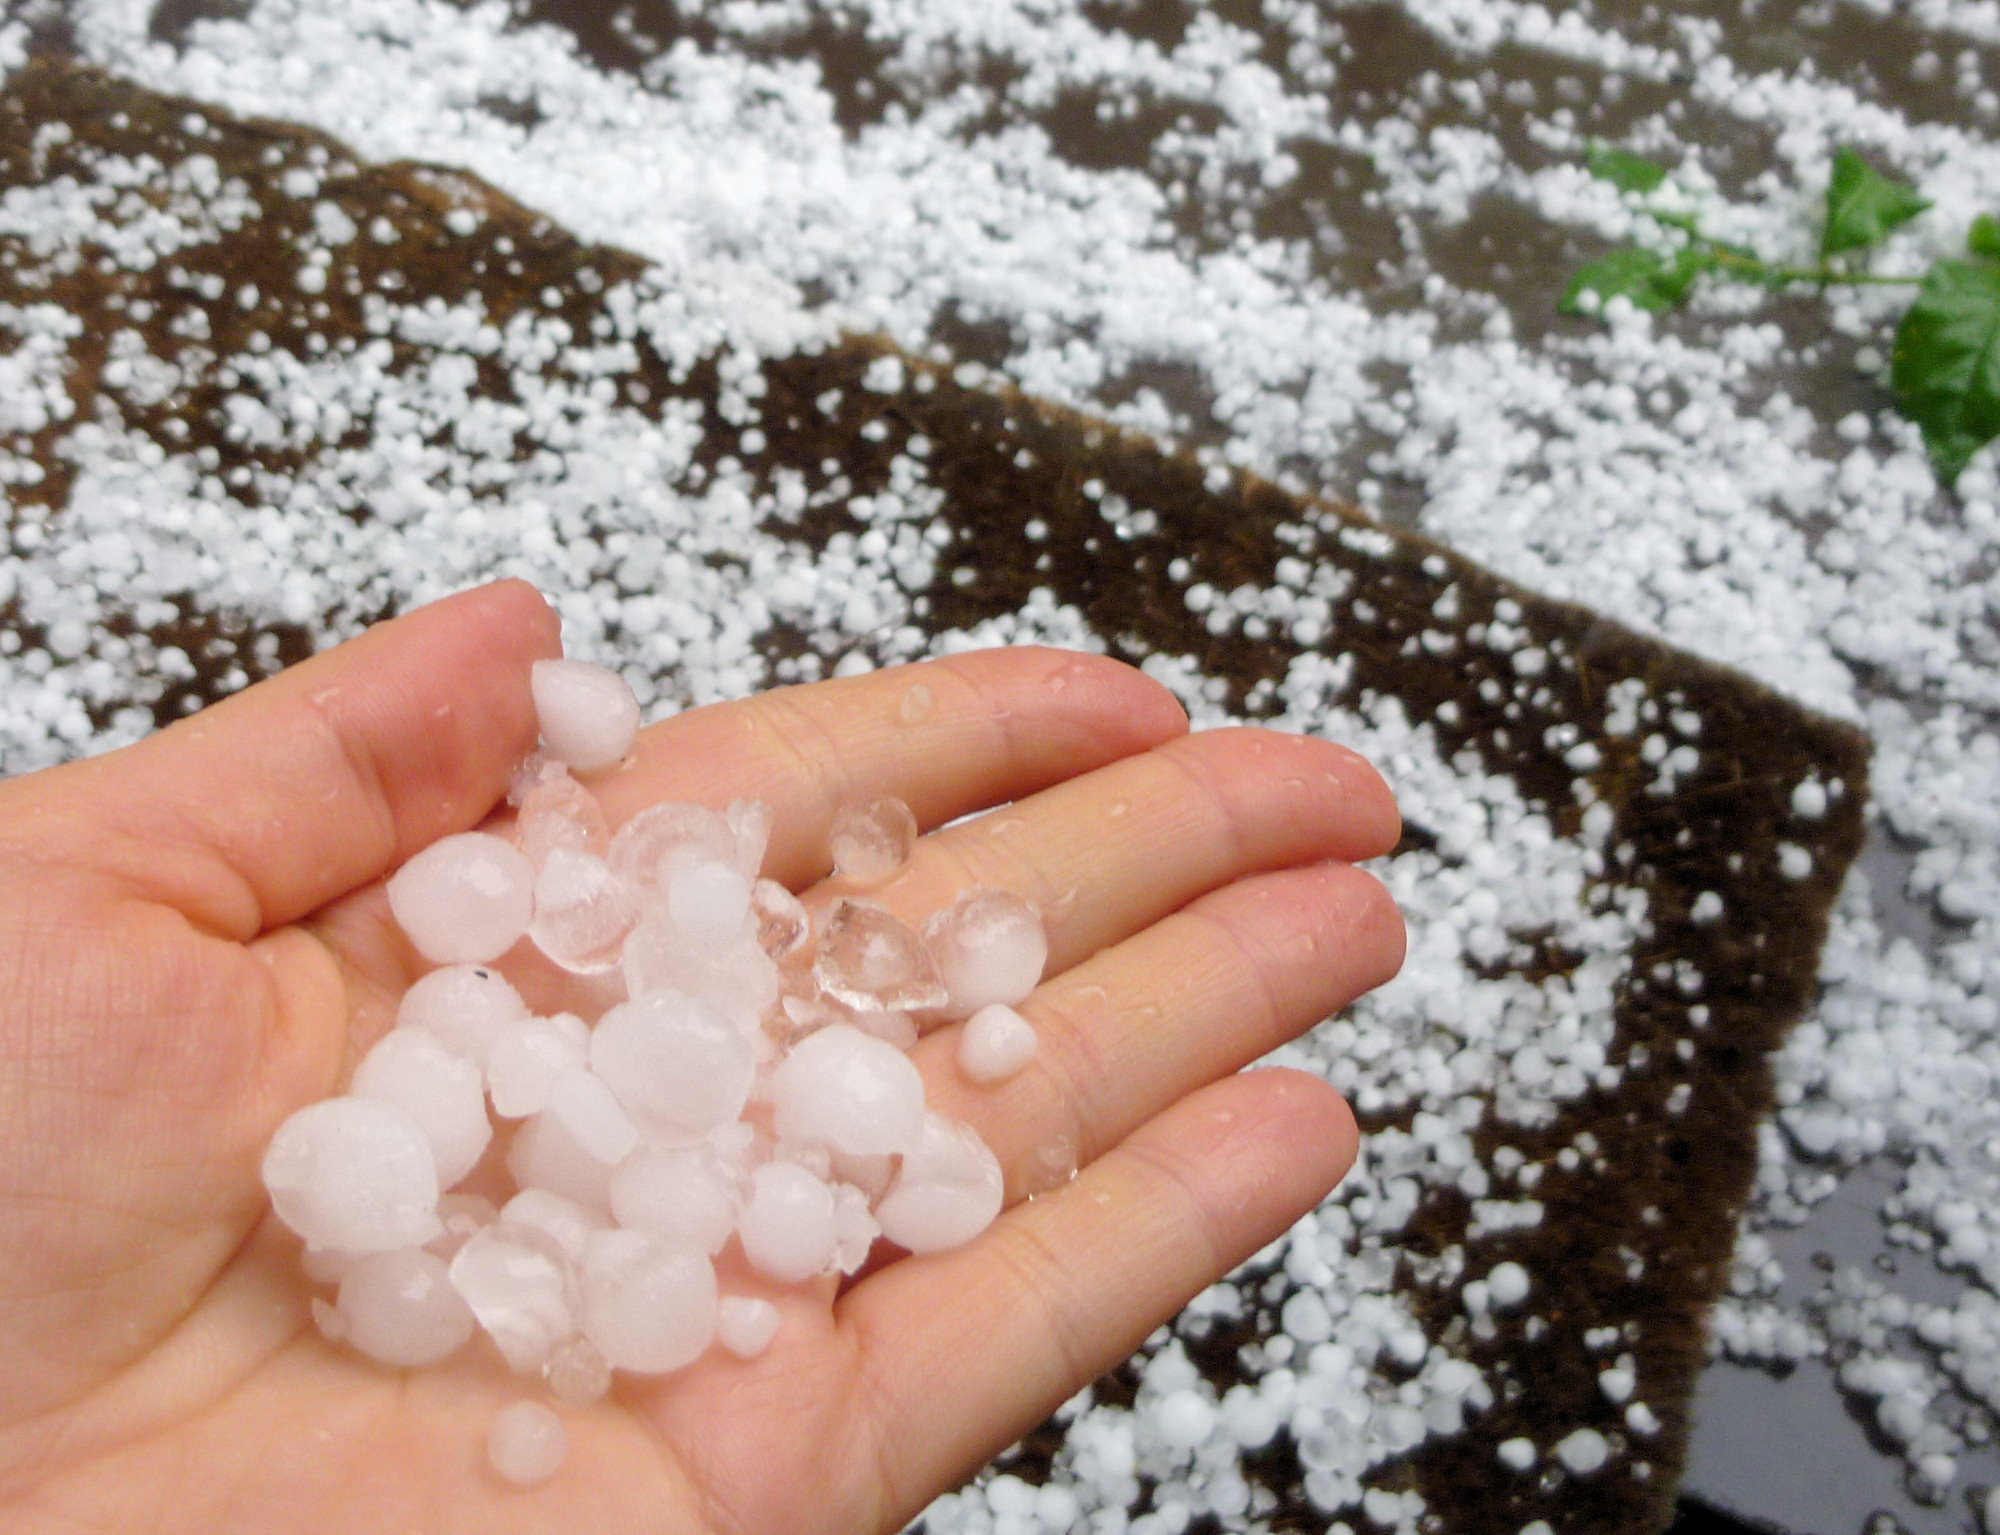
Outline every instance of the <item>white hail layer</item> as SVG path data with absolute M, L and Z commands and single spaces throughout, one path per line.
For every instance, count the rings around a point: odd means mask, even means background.
M 804 276 L 832 284 L 836 319 L 880 324 L 917 342 L 942 297 L 1016 322 L 1012 374 L 1036 390 L 1087 403 L 1140 354 L 1189 361 L 1213 389 L 1230 457 L 1308 481 L 1333 477 L 1362 425 L 1409 445 L 1372 463 L 1364 498 L 1394 475 L 1411 487 L 1427 529 L 1531 585 L 1589 596 L 1630 620 L 1872 726 L 1881 811 L 1925 840 L 1918 894 L 1962 924 L 1938 962 L 1884 948 L 1865 899 L 1850 899 L 1837 919 L 1825 1004 L 1781 1059 L 1791 1134 L 1842 1159 L 1885 1146 L 1947 1167 L 1947 1186 L 1976 1196 L 2000 1166 L 1970 1091 L 1915 1098 L 1888 1093 L 1879 1063 L 1906 1046 L 1975 1063 L 1966 1081 L 2000 1067 L 1983 1019 L 1993 920 L 1972 896 L 2000 882 L 2000 836 L 1979 814 L 1991 710 L 1990 568 L 1999 520 L 1989 458 L 1962 479 L 1962 517 L 1938 496 L 1910 429 L 1878 410 L 1830 448 L 1770 386 L 1783 359 L 1776 335 L 1714 300 L 1713 344 L 1693 347 L 1640 319 L 1587 339 L 1515 344 L 1506 312 L 1492 305 L 1486 334 L 1446 340 L 1428 314 L 1372 317 L 1364 297 L 1316 286 L 1302 251 L 1269 240 L 1202 255 L 1174 248 L 1157 189 L 1137 174 L 1078 172 L 1020 131 L 959 143 L 951 131 L 981 106 L 976 94 L 843 143 L 822 92 L 802 69 L 718 54 L 663 60 L 650 87 L 595 73 L 540 31 L 500 34 L 492 14 L 428 5 L 260 6 L 245 23 L 201 26 L 180 55 L 146 42 L 144 3 L 88 6 L 82 36 L 96 58 L 153 82 L 278 116 L 305 113 L 374 156 L 407 154 L 467 165 L 582 232 L 645 251 L 689 290 L 687 333 L 780 345 L 815 324 L 789 298 Z M 1809 245 L 1813 186 L 1836 134 L 1920 178 L 1939 206 L 1891 247 L 1897 265 L 1952 247 L 1968 219 L 2000 195 L 2000 158 L 1986 133 L 1908 122 L 1823 79 L 1744 73 L 1697 28 L 1666 50 L 1529 6 L 1464 0 L 1409 7 L 1434 35 L 1474 52 L 1512 42 L 1644 76 L 1692 64 L 1694 100 L 1767 133 L 1802 191 L 1769 180 L 1717 224 L 1775 253 Z M 1218 168 L 1269 163 L 1270 145 L 1245 102 L 1269 101 L 1277 135 L 1331 133 L 1323 70 L 1307 91 L 1271 93 L 1226 27 L 1202 31 L 1174 55 L 1091 39 L 1074 6 L 895 6 L 880 0 L 868 14 L 919 71 L 924 51 L 976 39 L 1024 65 L 1037 92 L 1061 80 L 1182 90 L 1223 109 L 1220 130 L 1189 135 L 1188 153 Z M 1490 134 L 1381 127 L 1347 140 L 1375 164 L 1391 203 L 1416 220 L 1448 221 L 1484 190 L 1522 199 L 1544 215 L 1612 232 L 1625 216 L 1575 172 L 1514 169 Z M 8 677 L 54 744 L 9 752 L 18 764 L 83 744 L 75 702 L 91 662 L 59 660 L 49 675 Z M 1829 1181 L 1777 1135 L 1766 1136 L 1765 1214 L 1789 1219 Z M 1993 36 L 1991 6 L 1931 4 L 1921 17 L 1944 34 Z M 1866 1350 L 1942 1380 L 1938 1357 L 1895 1328 Z M 472 105 L 482 95 L 532 97 L 547 119 L 532 131 L 505 125 Z M 1882 349 L 1883 309 L 1858 299 L 1833 308 L 1838 330 Z M 1987 1200 L 1970 1221 L 1949 1224 L 1954 1254 L 2000 1236 Z M 1857 663 L 1890 693 L 1926 702 L 1902 715 L 1870 708 Z M 1634 132 L 1674 161 L 1686 146 L 1667 118 Z M 1141 425 L 1176 426 L 1163 405 L 1143 395 L 1121 413 Z M 1576 144 L 1558 109 L 1535 123 L 1550 144 Z M 1913 1209 L 1912 1240 L 1929 1240 L 1940 1217 Z M 1826 512 L 1830 534 L 1800 532 L 1806 507 Z M 1427 298 L 1482 300 L 1434 277 Z M 1960 706 L 1944 730 L 1924 719 L 1937 704 Z M 632 175 L 586 174 L 613 155 Z M 1311 53 L 1312 25 L 1301 6 L 1294 27 Z M 774 26 L 798 7 L 760 8 Z

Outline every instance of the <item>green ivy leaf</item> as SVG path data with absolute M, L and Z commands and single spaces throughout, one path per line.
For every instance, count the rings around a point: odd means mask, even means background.
M 1968 232 L 1967 247 L 1972 254 L 2000 259 L 2000 222 L 1987 213 L 1975 216 Z
M 1626 150 L 1598 144 L 1590 150 L 1586 163 L 1589 173 L 1626 192 L 1647 193 L 1658 187 L 1668 175 L 1665 167 L 1649 159 Z
M 1822 257 L 1874 245 L 1892 230 L 1932 206 L 1911 185 L 1883 176 L 1851 149 L 1843 146 L 1836 151 L 1826 201 L 1826 219 L 1821 248 Z
M 1637 308 L 1655 313 L 1674 307 L 1684 299 L 1695 278 L 1714 264 L 1707 254 L 1685 246 L 1669 258 L 1649 249 L 1621 248 L 1581 268 L 1571 280 L 1558 303 L 1559 312 L 1571 315 L 1600 313 L 1604 302 L 1622 295 Z M 1595 310 L 1586 308 L 1581 298 L 1585 292 L 1596 293 L 1599 302 Z
M 1891 383 L 1899 410 L 1920 427 L 1941 481 L 1952 484 L 1973 453 L 2000 434 L 2000 266 L 1988 261 L 1938 260 L 1925 277 L 1916 298 L 1898 328 L 1894 342 Z

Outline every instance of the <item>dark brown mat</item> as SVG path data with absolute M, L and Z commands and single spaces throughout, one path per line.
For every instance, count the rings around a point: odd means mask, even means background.
M 1038 585 L 1080 609 L 1121 654 L 1187 655 L 1230 684 L 1229 707 L 1255 718 L 1299 648 L 1283 637 L 1214 636 L 1183 600 L 1187 583 L 1270 586 L 1278 558 L 1295 552 L 1350 572 L 1355 586 L 1324 649 L 1354 656 L 1354 689 L 1399 699 L 1411 720 L 1432 721 L 1445 755 L 1467 747 L 1573 832 L 1580 812 L 1552 725 L 1579 721 L 1603 759 L 1589 774 L 1633 857 L 1620 876 L 1647 891 L 1653 928 L 1616 1003 L 1619 1088 L 1578 1098 L 1546 1129 L 1503 1133 L 1533 1159 L 1593 1132 L 1603 1160 L 1549 1173 L 1536 1192 L 1548 1211 L 1539 1229 L 1481 1241 L 1482 1259 L 1517 1258 L 1533 1272 L 1549 1335 L 1529 1344 L 1511 1316 L 1488 1344 L 1466 1337 L 1456 1285 L 1423 1288 L 1407 1266 L 1401 1280 L 1428 1330 L 1483 1367 L 1501 1394 L 1467 1429 L 1373 1475 L 1375 1485 L 1419 1488 L 1446 1530 L 1482 1535 L 1546 1518 L 1557 1531 L 1646 1532 L 1666 1526 L 1685 1447 L 1687 1401 L 1703 1361 L 1702 1318 L 1723 1283 L 1773 1086 L 1766 1057 L 1810 999 L 1829 908 L 1860 842 L 1867 754 L 1864 739 L 1734 674 L 1633 634 L 1597 613 L 1539 599 L 1418 538 L 1384 532 L 1237 474 L 1212 489 L 1194 461 L 1005 390 L 966 389 L 927 365 L 934 388 L 882 396 L 859 386 L 882 344 L 858 339 L 822 354 L 764 363 L 766 448 L 746 466 L 761 480 L 787 468 L 824 487 L 830 461 L 860 495 L 884 488 L 891 458 L 922 432 L 952 534 L 923 621 L 933 634 L 1017 611 Z M 399 272 L 399 302 L 479 292 L 496 324 L 526 306 L 586 329 L 599 304 L 582 268 L 613 284 L 643 268 L 630 254 L 585 245 L 466 177 L 409 166 L 361 167 L 337 145 L 296 127 L 232 122 L 216 111 L 45 61 L 12 78 L 0 110 L 0 191 L 70 175 L 89 181 L 93 148 L 175 164 L 197 150 L 246 183 L 262 215 L 170 265 L 229 279 L 208 309 L 211 351 L 225 359 L 261 330 L 275 347 L 302 349 L 305 335 L 364 336 L 359 296 Z M 165 317 L 192 302 L 163 265 L 144 274 L 87 263 L 50 278 L 20 243 L 0 240 L 0 303 L 57 302 L 85 323 L 68 389 L 79 421 L 95 412 L 107 337 L 150 299 L 156 318 L 138 327 L 168 356 Z M 1636 1322 L 1639 1392 L 1664 1422 L 1644 1454 L 1654 1473 L 1539 1482 L 1499 1467 L 1497 1442 L 1587 1424 L 1622 1435 L 1621 1413 L 1602 1396 L 1584 1331 Z M 304 630 L 254 623 L 188 591 L 178 619 L 147 632 L 197 658 L 192 679 L 133 673 L 97 717 L 136 700 L 163 722 L 306 651 Z M 1627 677 L 1703 718 L 1700 767 L 1662 796 L 1633 736 L 1598 732 L 1606 690 Z M 358 239 L 336 250 L 324 293 L 308 300 L 293 283 L 311 204 L 280 193 L 278 179 L 311 156 L 325 157 L 325 197 L 362 224 L 386 215 L 402 234 L 393 248 Z M 214 376 L 123 419 L 173 455 L 212 446 L 222 468 L 282 462 L 219 431 L 225 383 Z M 1435 655 L 1417 636 L 1487 624 L 1505 599 L 1552 665 L 1526 682 L 1493 650 L 1463 642 Z M 1188 1350 L 1218 1384 L 1231 1380 L 1240 1344 L 1271 1333 L 1287 1281 L 1276 1275 L 1245 1322 L 1211 1330 L 1183 1323 Z M 640 339 L 637 374 L 652 404 L 692 399 L 704 410 L 712 456 L 724 437 L 712 360 L 681 379 Z M 1299 1464 L 1282 1438 L 1248 1467 L 1278 1498 L 1266 1527 L 1321 1530 L 1328 1522 L 1299 1493 Z M 34 506 L 61 517 L 70 473 L 59 446 L 71 424 L 54 422 L 23 445 L 47 472 L 39 486 L 10 488 L 10 529 Z M 1404 1248 L 1413 1260 L 1464 1240 L 1469 1202 L 1453 1192 L 1429 1197 Z M 1812 771 L 1849 789 L 1816 824 L 1790 817 L 1790 787 Z M 833 507 L 770 531 L 813 544 L 865 526 Z M 1670 969 L 1680 959 L 1699 967 L 1711 1021 L 1697 1028 Z M 772 661 L 815 655 L 823 636 L 773 631 L 761 642 Z M 1033 1480 L 1061 1433 L 1051 1424 L 1016 1454 L 1013 1470 Z M 1109 495 L 1158 512 L 1155 528 L 1116 527 L 1101 511 Z M 1794 883 L 1774 872 L 1781 838 L 1811 853 L 1814 872 Z M 475 236 L 447 235 L 443 215 L 462 199 L 486 211 Z M 1724 896 L 1722 919 L 1697 925 L 1688 908 L 1704 889 Z M 1130 1399 L 1129 1368 L 1102 1383 L 1099 1400 Z M 9 604 L 0 619 L 32 646 L 42 640 Z M 1460 608 L 1447 624 L 1432 605 L 1455 584 Z M 396 340 L 396 368 L 421 363 L 422 348 Z M 249 281 L 268 297 L 252 312 L 233 297 Z M 1677 1118 L 1665 1103 L 1685 1083 L 1692 1107 Z M 49 123 L 68 124 L 69 140 L 34 142 Z M 1544 946 L 1533 964 L 1560 968 L 1565 956 Z M 503 395 L 503 371 L 481 383 Z M 815 403 L 839 389 L 831 415 Z

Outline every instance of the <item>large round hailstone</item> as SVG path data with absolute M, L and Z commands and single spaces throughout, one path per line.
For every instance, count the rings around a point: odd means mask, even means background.
M 559 1117 L 545 1110 L 527 1119 L 517 1132 L 507 1152 L 506 1165 L 518 1188 L 541 1188 L 595 1209 L 609 1211 L 609 1184 L 612 1168 L 585 1149 Z
M 707 946 L 729 944 L 741 936 L 751 906 L 751 882 L 733 865 L 703 860 L 691 862 L 674 871 L 666 886 L 668 917 L 676 931 L 690 943 Z
M 527 932 L 537 947 L 558 966 L 575 974 L 600 974 L 618 966 L 623 941 L 642 914 L 639 889 L 613 871 L 607 862 L 587 853 L 560 847 L 549 851 L 533 883 L 533 917 Z
M 446 967 L 423 976 L 407 989 L 398 1007 L 396 1022 L 398 1029 L 421 1029 L 435 1036 L 451 1051 L 485 1070 L 498 1035 L 506 1025 L 529 1017 L 528 1007 L 513 986 L 492 969 L 463 963 Z
M 619 1005 L 605 1014 L 591 1034 L 590 1066 L 632 1114 L 641 1120 L 678 1130 L 698 1132 L 736 1120 L 747 1101 L 755 1071 L 755 1046 L 737 1025 L 708 1005 L 668 990 Z
M 639 727 L 640 709 L 631 687 L 616 672 L 584 662 L 566 659 L 537 661 L 531 668 L 531 687 L 541 735 L 549 750 L 575 771 L 592 771 L 617 764 L 630 750 Z
M 422 1245 L 441 1233 L 436 1211 L 440 1192 L 431 1146 L 419 1124 L 403 1109 L 371 1099 L 340 1097 L 313 1104 L 294 1113 L 279 1127 L 263 1159 L 262 1174 L 278 1217 L 313 1247 L 360 1254 Z
M 949 1009 L 954 1016 L 965 1017 L 991 1004 L 1015 1005 L 1027 998 L 1039 983 L 1048 958 L 1048 939 L 1036 909 L 1021 897 L 1002 891 L 976 890 L 963 895 L 925 922 L 923 938 L 950 998 Z
M 559 1014 L 550 1018 L 526 1017 L 502 1026 L 493 1044 L 485 1077 L 494 1112 L 505 1118 L 522 1118 L 546 1109 L 554 1082 L 566 1071 L 583 1067 L 588 1058 L 589 1028 L 573 1014 Z
M 770 1086 L 776 1131 L 781 1138 L 858 1157 L 900 1152 L 915 1144 L 922 1131 L 924 1115 L 923 1081 L 913 1061 L 895 1046 L 847 1024 L 830 1024 L 798 1043 L 772 1073 Z
M 639 1140 L 639 1132 L 609 1087 L 586 1067 L 566 1071 L 552 1086 L 546 1115 L 560 1122 L 576 1142 L 589 1156 L 613 1168 L 633 1151 Z
M 435 1036 L 421 1030 L 395 1029 L 378 1041 L 358 1066 L 349 1090 L 353 1096 L 392 1104 L 404 1110 L 422 1129 L 432 1149 L 439 1186 L 449 1189 L 472 1171 L 492 1138 L 480 1070 L 475 1064 L 450 1052 Z
M 422 955 L 440 964 L 475 963 L 497 959 L 526 933 L 532 916 L 534 872 L 526 857 L 509 842 L 486 833 L 468 832 L 442 838 L 414 855 L 387 881 L 387 894 L 395 920 Z
M 471 1337 L 476 1324 L 470 1308 L 450 1283 L 445 1260 L 423 1249 L 405 1248 L 365 1255 L 353 1261 L 340 1281 L 337 1302 L 342 1339 L 370 1357 L 393 1367 L 420 1367 L 449 1357 Z
M 714 1272 L 706 1254 L 650 1232 L 616 1229 L 593 1232 L 586 1238 L 581 1266 L 584 1334 L 613 1367 L 652 1375 L 677 1369 L 698 1357 L 715 1337 L 718 1295 Z
M 915 1254 L 960 1247 L 980 1234 L 997 1216 L 1003 1204 L 1004 1177 L 996 1157 L 970 1126 L 927 1111 L 919 1144 L 905 1155 L 897 1178 L 874 1212 L 885 1237 Z
M 642 1146 L 615 1169 L 610 1180 L 611 1209 L 620 1227 L 649 1231 L 712 1255 L 719 1251 L 735 1228 L 740 1204 L 732 1180 L 705 1149 Z
M 514 1371 L 523 1373 L 538 1368 L 551 1351 L 576 1331 L 579 1303 L 573 1265 L 556 1240 L 538 1228 L 501 1221 L 473 1235 L 452 1259 L 448 1269 L 449 1280 Z
M 782 1283 L 797 1283 L 827 1272 L 835 1256 L 837 1237 L 834 1194 L 828 1185 L 803 1166 L 783 1161 L 764 1164 L 752 1175 L 751 1192 L 738 1223 L 738 1233 L 746 1258 L 756 1270 Z
M 731 1020 L 746 1034 L 755 1034 L 765 1013 L 779 1002 L 780 984 L 777 966 L 756 942 L 747 922 L 739 939 L 722 946 L 694 942 L 677 930 L 663 903 L 653 905 L 633 930 L 623 948 L 621 966 L 628 997 L 636 1000 L 666 991 L 697 999 Z
M 608 1223 L 601 1212 L 545 1189 L 529 1188 L 516 1193 L 498 1213 L 498 1219 L 540 1230 L 552 1237 L 572 1262 L 580 1261 L 585 1241 L 591 1232 L 604 1228 Z

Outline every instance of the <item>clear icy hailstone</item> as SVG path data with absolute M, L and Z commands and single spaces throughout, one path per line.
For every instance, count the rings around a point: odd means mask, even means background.
M 756 1033 L 763 1015 L 779 1002 L 780 980 L 777 968 L 746 930 L 736 942 L 721 946 L 700 944 L 685 937 L 672 921 L 663 902 L 651 906 L 628 937 L 622 954 L 622 976 L 629 997 L 636 1000 L 661 992 L 674 992 L 700 1000 L 731 1020 L 746 1034 Z
M 596 1161 L 615 1168 L 638 1144 L 639 1133 L 617 1098 L 603 1080 L 586 1067 L 564 1072 L 552 1086 L 546 1115 L 561 1124 L 579 1146 Z
M 607 1394 L 612 1383 L 612 1368 L 595 1346 L 584 1337 L 574 1337 L 558 1345 L 544 1362 L 541 1374 L 554 1397 L 570 1406 L 585 1406 L 600 1400 Z
M 345 1097 L 325 1100 L 297 1111 L 280 1125 L 263 1159 L 262 1175 L 279 1219 L 314 1247 L 358 1254 L 421 1245 L 438 1235 L 438 1183 L 433 1153 L 421 1127 L 403 1109 L 374 1100 Z
M 340 1282 L 337 1307 L 343 1340 L 381 1363 L 397 1367 L 415 1367 L 434 1363 L 451 1355 L 471 1337 L 476 1323 L 470 1310 L 449 1281 L 445 1260 L 423 1249 L 407 1248 L 365 1255 L 355 1260 Z
M 551 852 L 560 848 L 601 858 L 608 854 L 610 835 L 606 820 L 594 796 L 558 765 L 542 775 L 520 799 L 515 826 L 515 841 L 534 868 L 540 869 Z
M 712 1255 L 720 1250 L 734 1229 L 740 1210 L 735 1178 L 706 1147 L 675 1148 L 643 1146 L 614 1171 L 610 1185 L 611 1210 L 622 1227 L 649 1231 Z
M 492 1134 L 480 1071 L 474 1063 L 450 1052 L 433 1034 L 416 1029 L 394 1029 L 379 1040 L 358 1065 L 350 1089 L 351 1096 L 392 1104 L 404 1110 L 421 1127 L 432 1150 L 439 1186 L 449 1189 L 470 1173 L 484 1152 Z
M 579 1303 L 573 1266 L 557 1241 L 540 1229 L 502 1221 L 475 1234 L 460 1250 L 447 1269 L 452 1286 L 464 1299 L 480 1326 L 491 1336 L 511 1369 L 520 1374 L 538 1369 L 557 1345 L 577 1331 Z
M 603 1230 L 588 1237 L 581 1266 L 584 1333 L 613 1367 L 653 1375 L 677 1369 L 699 1357 L 716 1335 L 717 1293 L 713 1269 L 706 1254 L 647 1231 Z
M 496 1038 L 505 1025 L 528 1016 L 527 1006 L 512 986 L 494 970 L 474 965 L 454 965 L 428 973 L 406 990 L 397 1010 L 396 1027 L 425 1030 L 439 1039 L 447 1049 L 485 1069 Z
M 616 765 L 631 748 L 639 726 L 640 709 L 630 686 L 617 673 L 588 663 L 566 659 L 538 661 L 531 667 L 531 686 L 541 734 L 550 751 L 575 771 L 592 771 Z
M 554 848 L 547 855 L 533 884 L 533 916 L 527 932 L 537 947 L 555 964 L 571 973 L 594 974 L 612 970 L 619 964 L 623 942 L 642 914 L 639 888 L 615 873 L 604 859 L 566 848 Z
M 609 846 L 608 861 L 621 876 L 645 888 L 664 889 L 676 869 L 687 863 L 703 861 L 736 864 L 738 841 L 725 817 L 704 806 L 664 801 L 639 812 L 617 830 Z
M 863 1011 L 928 1009 L 942 1006 L 949 997 L 919 936 L 878 903 L 846 898 L 834 907 L 825 920 L 813 973 L 824 992 L 845 1006 Z
M 558 1118 L 544 1111 L 524 1121 L 507 1152 L 506 1166 L 520 1188 L 543 1188 L 590 1207 L 608 1211 L 611 1166 L 587 1152 Z
M 568 1452 L 567 1430 L 553 1411 L 541 1403 L 521 1400 L 497 1412 L 488 1430 L 487 1443 L 488 1460 L 497 1474 L 510 1483 L 521 1486 L 532 1486 L 548 1480 L 559 1470 Z
M 968 1079 L 981 1084 L 996 1083 L 1014 1075 L 1032 1061 L 1038 1050 L 1038 1038 L 1032 1026 L 1011 1006 L 996 1001 L 983 1006 L 968 1019 L 960 1035 L 956 1056 L 961 1071 Z
M 737 800 L 728 805 L 724 818 L 733 836 L 736 849 L 736 867 L 747 881 L 754 881 L 758 878 L 771 835 L 774 817 L 771 807 L 763 802 L 751 800 Z
M 530 1188 L 519 1191 L 499 1212 L 498 1218 L 519 1226 L 532 1227 L 550 1236 L 573 1263 L 580 1260 L 587 1235 L 609 1225 L 602 1212 L 544 1189 Z
M 485 1077 L 494 1112 L 505 1118 L 521 1118 L 545 1109 L 554 1081 L 566 1071 L 584 1066 L 588 1058 L 589 1028 L 573 1014 L 559 1014 L 549 1018 L 525 1017 L 503 1026 L 493 1044 Z
M 532 914 L 533 869 L 522 853 L 504 839 L 485 833 L 469 832 L 443 838 L 415 854 L 387 881 L 387 892 L 394 919 L 422 955 L 438 963 L 475 963 L 496 959 L 525 934 Z
M 773 1070 L 770 1081 L 774 1130 L 783 1139 L 859 1156 L 893 1154 L 915 1145 L 924 1128 L 923 1080 L 911 1058 L 892 1045 L 846 1024 L 833 1024 L 803 1038 Z
M 666 990 L 621 1005 L 606 1013 L 591 1035 L 590 1065 L 627 1109 L 640 1121 L 675 1131 L 701 1132 L 737 1119 L 747 1101 L 756 1069 L 754 1045 L 738 1025 L 701 1001 Z
M 964 1018 L 990 1003 L 1019 1004 L 1038 985 L 1048 958 L 1048 940 L 1041 920 L 1032 904 L 1006 891 L 978 890 L 967 892 L 926 921 L 922 935 L 949 995 L 951 1015 Z
M 777 1330 L 780 1318 L 776 1306 L 767 1299 L 741 1296 L 724 1296 L 718 1303 L 717 1338 L 729 1352 L 742 1359 L 756 1358 L 767 1349 Z
M 752 885 L 751 909 L 756 921 L 756 936 L 759 948 L 780 967 L 810 959 L 812 934 L 810 917 L 802 903 L 779 882 L 760 878 Z
M 568 769 L 552 754 L 538 745 L 515 764 L 510 774 L 507 802 L 509 806 L 518 808 L 541 782 L 552 776 L 568 776 Z
M 760 1166 L 752 1176 L 750 1193 L 737 1226 L 745 1256 L 754 1268 L 768 1277 L 786 1283 L 796 1283 L 828 1272 L 834 1259 L 837 1240 L 834 1193 L 824 1181 L 797 1163 L 778 1161 Z
M 1004 1178 L 997 1159 L 971 1127 L 927 1111 L 919 1145 L 905 1154 L 895 1181 L 877 1205 L 875 1213 L 885 1237 L 915 1254 L 956 1248 L 972 1240 L 994 1220 L 1003 1204 Z
M 865 804 L 842 805 L 834 814 L 829 836 L 834 875 L 866 888 L 883 883 L 907 861 L 918 835 L 916 820 L 906 803 L 894 797 L 883 797 Z

